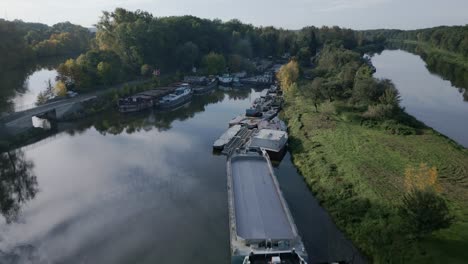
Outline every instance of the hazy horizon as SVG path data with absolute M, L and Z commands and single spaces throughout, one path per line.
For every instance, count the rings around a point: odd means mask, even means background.
M 299 29 L 305 26 L 337 26 L 361 30 L 366 29 L 414 29 L 438 26 L 464 25 L 468 24 L 468 17 L 465 13 L 468 9 L 468 1 L 458 0 L 450 0 L 443 2 L 432 0 L 416 0 L 409 2 L 397 0 L 292 0 L 287 3 L 277 0 L 266 1 L 260 0 L 255 2 L 243 0 L 239 0 L 234 3 L 226 0 L 201 0 L 197 2 L 186 0 L 175 0 L 169 3 L 156 0 L 121 0 L 117 1 L 103 0 L 98 3 L 90 0 L 74 1 L 44 0 L 40 1 L 22 0 L 5 0 L 0 3 L 0 17 L 9 20 L 19 19 L 28 22 L 37 22 L 52 25 L 56 23 L 67 21 L 87 27 L 93 26 L 99 19 L 103 11 L 113 11 L 117 6 L 131 10 L 139 9 L 150 12 L 156 17 L 190 15 L 211 19 L 217 18 L 226 21 L 234 19 L 257 26 L 272 26 L 290 29 Z

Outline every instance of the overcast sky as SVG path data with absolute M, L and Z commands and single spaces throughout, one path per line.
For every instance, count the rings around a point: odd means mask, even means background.
M 319 26 L 326 25 L 331 26 L 336 25 L 349 28 L 358 29 L 390 28 L 411 29 L 429 27 L 440 25 L 463 25 L 468 24 L 468 0 L 230 0 L 86 0 L 0 0 L 0 17 L 10 20 L 19 19 L 30 22 L 39 22 L 51 25 L 60 22 L 67 21 L 85 26 L 91 26 L 97 22 L 103 10 L 111 11 L 117 7 L 122 7 L 132 10 L 140 9 L 151 12 L 154 16 L 192 15 L 204 18 L 219 18 L 225 21 L 233 18 L 237 18 L 244 22 L 259 26 L 271 25 L 291 29 L 297 29 L 309 25 Z

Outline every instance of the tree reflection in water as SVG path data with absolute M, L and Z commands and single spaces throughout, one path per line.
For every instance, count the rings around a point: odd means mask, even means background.
M 13 150 L 0 154 L 0 210 L 6 221 L 8 223 L 14 222 L 18 217 L 22 205 L 28 201 L 34 198 L 38 190 L 38 185 L 36 176 L 33 173 L 33 169 L 34 165 L 32 161 L 26 160 L 23 150 Z

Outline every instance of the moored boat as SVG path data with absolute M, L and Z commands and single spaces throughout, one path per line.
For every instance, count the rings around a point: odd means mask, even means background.
M 212 79 L 212 80 L 206 82 L 195 86 L 192 89 L 194 94 L 197 95 L 205 94 L 213 90 L 217 85 L 217 81 L 216 79 Z
M 276 159 L 281 159 L 286 149 L 286 145 L 288 140 L 288 136 L 287 132 L 279 130 L 265 129 L 261 129 L 251 137 L 250 146 L 251 147 L 259 148 L 267 151 L 271 158 Z
M 225 74 L 219 77 L 218 78 L 220 85 L 231 85 L 233 81 L 233 77 L 227 74 Z
M 183 84 L 176 88 L 174 92 L 161 98 L 159 102 L 159 107 L 165 109 L 179 106 L 187 102 L 191 99 L 192 95 L 192 91 L 189 85 L 187 84 Z
M 307 254 L 288 207 L 280 189 L 270 161 L 266 152 L 257 150 L 258 151 L 237 151 L 228 158 L 227 167 L 227 181 L 230 229 L 231 263 L 247 264 L 262 263 L 283 263 L 306 264 Z
M 214 149 L 218 150 L 222 150 L 227 143 L 242 129 L 241 125 L 235 125 L 231 127 L 225 132 L 214 142 L 213 147 Z
M 142 110 L 150 108 L 154 106 L 153 98 L 151 96 L 141 95 L 134 95 L 136 96 L 131 96 L 126 98 L 120 99 L 119 98 L 118 104 L 118 108 L 119 112 L 125 113 L 132 112 L 142 111 Z

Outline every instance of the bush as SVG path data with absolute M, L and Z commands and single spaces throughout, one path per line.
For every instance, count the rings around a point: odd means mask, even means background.
M 393 112 L 393 106 L 384 104 L 378 104 L 376 105 L 369 105 L 367 111 L 363 113 L 363 117 L 368 119 L 381 120 L 386 119 L 386 118 L 391 116 Z
M 400 205 L 400 215 L 405 220 L 408 231 L 416 238 L 420 238 L 429 234 L 437 230 L 449 227 L 453 220 L 450 214 L 446 201 L 434 191 L 429 189 L 423 190 L 415 189 L 409 192 L 404 196 L 402 205 Z

